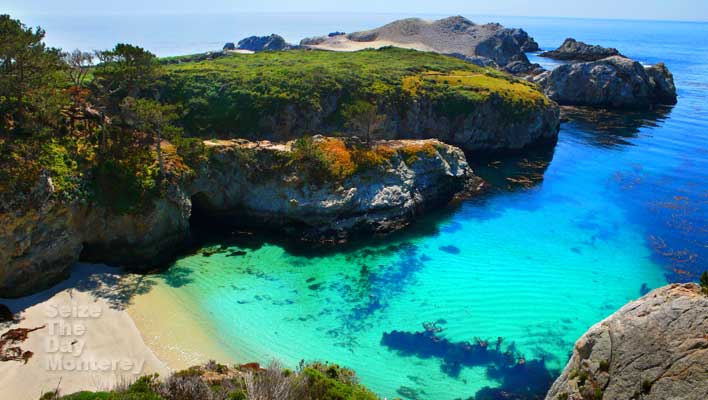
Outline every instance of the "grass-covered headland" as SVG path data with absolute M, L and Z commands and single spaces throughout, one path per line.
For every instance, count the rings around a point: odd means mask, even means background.
M 392 48 L 344 53 L 305 50 L 232 55 L 198 62 L 183 58 L 160 59 L 136 45 L 118 44 L 113 49 L 89 53 L 76 50 L 70 53 L 44 45 L 44 32 L 5 15 L 0 16 L 0 151 L 0 212 L 30 206 L 42 196 L 35 191 L 39 179 L 51 178 L 54 197 L 62 201 L 97 202 L 123 212 L 134 210 L 150 200 L 163 195 L 168 182 L 183 178 L 205 155 L 201 138 L 226 137 L 288 139 L 321 133 L 355 135 L 368 139 L 394 136 L 395 123 L 423 103 L 451 121 L 465 116 L 489 100 L 511 121 L 536 108 L 547 106 L 548 100 L 532 85 L 496 71 L 437 54 Z

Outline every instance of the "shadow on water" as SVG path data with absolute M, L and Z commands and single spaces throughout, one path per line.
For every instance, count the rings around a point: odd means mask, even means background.
M 467 159 L 475 173 L 483 179 L 492 193 L 496 194 L 531 189 L 542 183 L 546 171 L 553 159 L 555 151 L 555 146 L 538 146 L 527 149 L 523 155 L 513 155 L 496 156 L 469 154 Z
M 642 128 L 658 127 L 668 118 L 673 109 L 672 107 L 662 106 L 650 111 L 644 111 L 624 110 L 620 111 L 586 107 L 577 107 L 563 106 L 560 119 L 569 127 L 575 137 L 587 144 L 604 148 L 614 148 L 622 146 L 633 145 L 630 140 L 638 137 Z
M 443 328 L 439 326 L 443 321 L 423 324 L 424 330 L 416 332 L 394 331 L 382 334 L 381 345 L 405 357 L 417 357 L 423 359 L 438 358 L 441 363 L 440 370 L 452 378 L 458 378 L 463 367 L 486 367 L 486 377 L 499 383 L 499 387 L 486 387 L 477 392 L 474 399 L 494 399 L 499 398 L 530 399 L 543 398 L 560 371 L 547 369 L 544 359 L 527 359 L 517 351 L 513 342 L 505 346 L 501 337 L 493 342 L 477 338 L 472 342 L 467 341 L 453 342 L 442 336 Z M 415 398 L 416 394 L 406 387 L 406 397 Z

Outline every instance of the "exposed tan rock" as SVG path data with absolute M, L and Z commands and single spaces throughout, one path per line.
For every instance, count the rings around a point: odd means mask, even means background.
M 608 400 L 639 399 L 650 400 L 703 400 L 708 398 L 708 299 L 696 284 L 673 284 L 653 291 L 638 300 L 631 302 L 604 320 L 593 326 L 576 342 L 571 359 L 546 396 L 546 400 L 588 400 L 601 398 Z

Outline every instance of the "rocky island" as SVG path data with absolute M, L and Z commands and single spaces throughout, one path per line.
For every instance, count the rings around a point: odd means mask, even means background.
M 596 45 L 589 45 L 583 42 L 579 42 L 572 38 L 568 38 L 564 42 L 558 49 L 550 51 L 542 52 L 539 56 L 564 61 L 583 62 L 596 61 L 605 58 L 615 56 L 621 56 L 620 52 L 614 48 L 607 48 Z
M 672 74 L 663 63 L 646 67 L 635 61 L 621 56 L 613 56 L 596 61 L 566 64 L 551 71 L 544 72 L 534 77 L 533 81 L 537 83 L 550 98 L 562 105 L 591 106 L 597 107 L 649 109 L 657 105 L 674 105 L 678 101 Z

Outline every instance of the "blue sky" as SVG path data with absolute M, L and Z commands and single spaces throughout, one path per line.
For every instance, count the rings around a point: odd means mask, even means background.
M 494 0 L 490 1 L 468 0 L 357 0 L 344 2 L 333 0 L 302 0 L 298 1 L 266 0 L 120 0 L 116 1 L 86 0 L 0 0 L 0 12 L 14 15 L 67 14 L 77 13 L 86 14 L 184 13 L 230 13 L 242 11 L 255 12 L 359 12 L 429 14 L 498 15 L 511 16 L 548 16 L 602 18 L 679 20 L 708 21 L 708 0 L 532 0 Z

